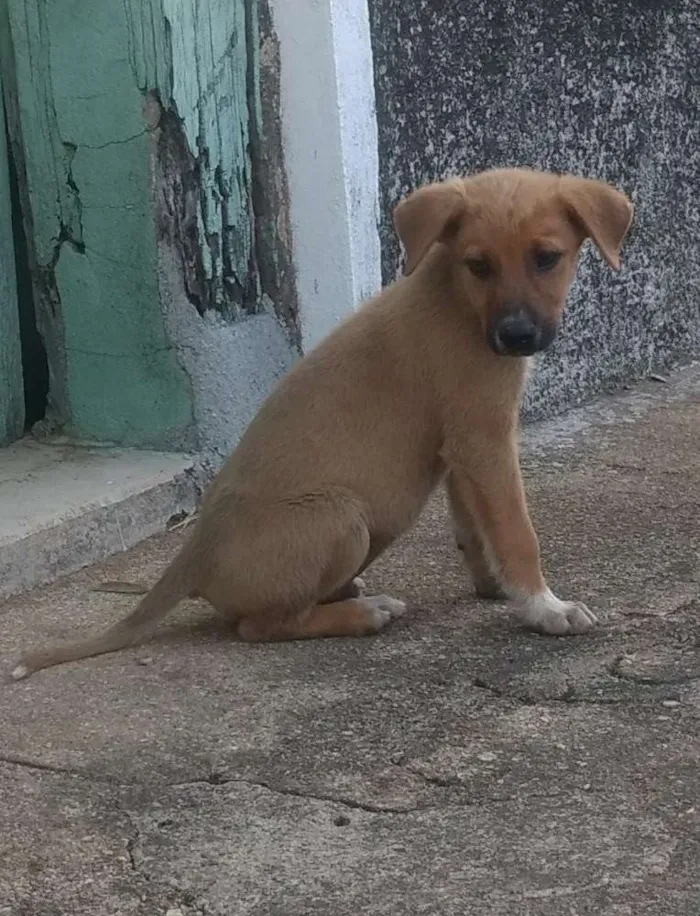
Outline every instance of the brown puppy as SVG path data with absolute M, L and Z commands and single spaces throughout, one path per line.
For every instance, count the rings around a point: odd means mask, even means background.
M 234 621 L 243 640 L 277 640 L 374 634 L 405 609 L 403 603 L 386 596 L 363 597 L 355 577 L 416 520 L 433 489 L 445 478 L 459 539 L 479 594 L 509 596 L 524 626 L 551 635 L 583 634 L 597 623 L 584 604 L 559 600 L 547 587 L 541 569 L 538 542 L 527 512 L 517 456 L 518 412 L 530 355 L 547 347 L 554 338 L 583 240 L 591 238 L 611 267 L 619 269 L 619 251 L 632 219 L 632 206 L 624 195 L 601 182 L 521 170 L 498 170 L 422 188 L 397 205 L 394 222 L 407 254 L 406 274 L 363 307 L 294 367 L 265 403 L 207 493 L 191 539 L 131 615 L 100 636 L 26 655 L 13 672 L 15 679 L 62 662 L 121 649 L 143 638 L 181 598 L 201 596 Z

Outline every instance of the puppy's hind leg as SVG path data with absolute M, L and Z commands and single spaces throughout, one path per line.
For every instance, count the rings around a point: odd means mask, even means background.
M 403 602 L 385 595 L 378 595 L 314 605 L 297 614 L 272 614 L 264 616 L 250 616 L 241 621 L 238 632 L 241 639 L 251 642 L 297 640 L 327 637 L 356 637 L 376 634 L 393 619 L 402 616 L 406 608 Z
M 364 583 L 353 575 L 364 566 L 368 558 L 370 539 L 365 523 L 356 518 L 346 518 L 340 537 L 322 538 L 323 523 L 313 533 L 323 549 L 318 552 L 316 560 L 324 571 L 319 580 L 317 571 L 315 594 L 302 602 L 299 593 L 294 601 L 290 601 L 289 594 L 281 595 L 279 601 L 243 617 L 238 628 L 239 637 L 246 641 L 272 641 L 295 640 L 329 637 L 351 637 L 369 635 L 380 631 L 394 618 L 402 615 L 405 609 L 404 603 L 385 595 L 362 596 Z M 309 582 L 311 571 L 297 568 L 289 571 L 290 579 Z M 300 550 L 299 563 L 308 564 L 311 558 Z

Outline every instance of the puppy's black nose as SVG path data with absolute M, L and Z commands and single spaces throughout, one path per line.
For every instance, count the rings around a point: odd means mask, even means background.
M 497 353 L 507 355 L 528 356 L 536 352 L 540 347 L 540 336 L 538 328 L 526 314 L 518 313 L 503 315 L 495 325 L 492 335 L 492 344 Z

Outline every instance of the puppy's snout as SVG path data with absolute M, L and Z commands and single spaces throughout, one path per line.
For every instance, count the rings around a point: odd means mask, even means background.
M 518 311 L 500 315 L 493 323 L 490 336 L 491 345 L 496 352 L 503 355 L 526 356 L 531 355 L 542 348 L 542 333 L 532 318 L 523 310 Z

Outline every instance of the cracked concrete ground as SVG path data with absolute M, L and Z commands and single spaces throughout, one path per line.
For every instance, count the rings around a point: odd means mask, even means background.
M 0 687 L 0 912 L 4 916 L 344 916 L 515 916 L 699 916 L 700 907 L 700 366 L 526 431 L 525 474 L 551 584 L 560 595 L 586 600 L 604 621 L 595 635 L 559 641 L 522 632 L 503 605 L 475 601 L 450 534 L 442 498 L 436 499 L 417 528 L 369 573 L 368 583 L 407 600 L 410 612 L 377 638 L 259 646 L 237 644 L 205 606 L 185 605 L 151 643 L 130 651 L 52 670 Z M 19 649 L 121 616 L 134 599 L 89 591 L 103 579 L 154 580 L 183 535 L 173 533 L 3 606 L 0 663 L 7 673 Z

